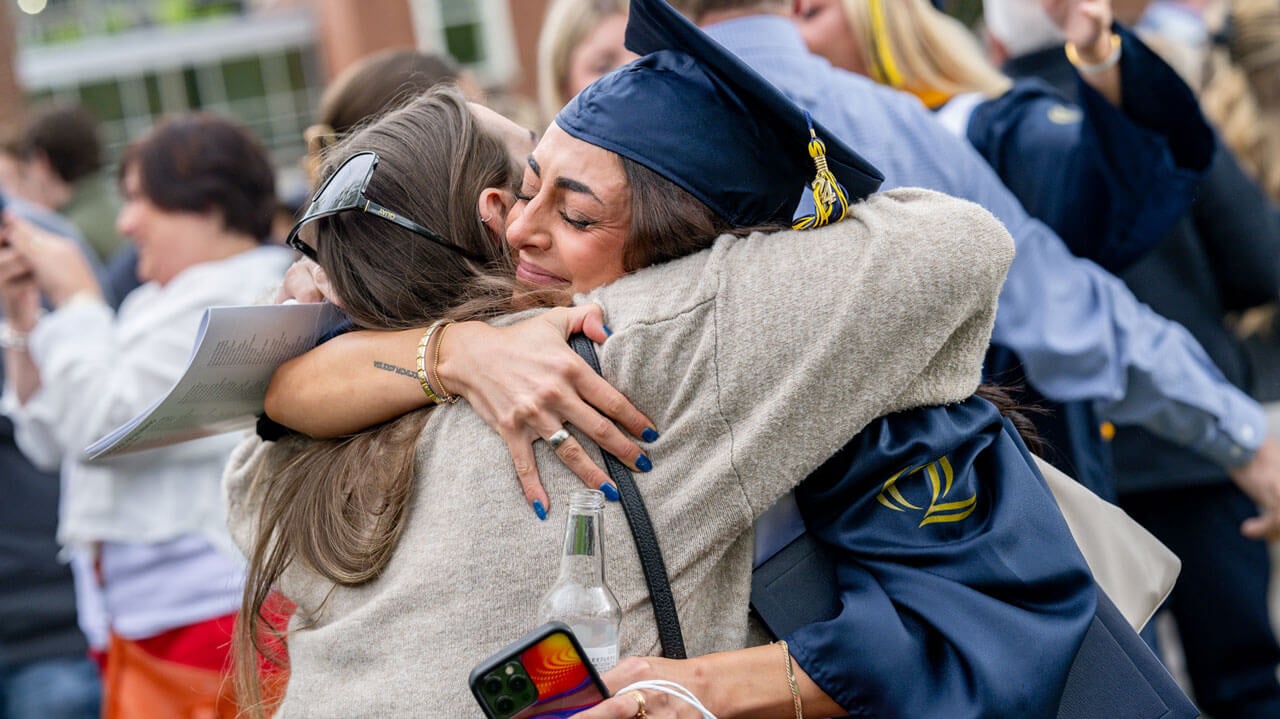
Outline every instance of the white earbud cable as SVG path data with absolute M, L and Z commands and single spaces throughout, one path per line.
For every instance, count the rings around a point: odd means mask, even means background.
M 714 715 L 704 706 L 692 692 L 677 683 L 665 680 L 645 680 L 633 683 L 616 692 L 616 696 L 624 695 L 629 692 L 643 690 L 654 691 L 681 699 L 694 708 L 702 715 L 703 719 L 717 719 Z

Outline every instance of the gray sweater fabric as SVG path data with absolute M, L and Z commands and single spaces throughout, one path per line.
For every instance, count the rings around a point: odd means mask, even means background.
M 614 335 L 598 349 L 605 376 L 654 421 L 662 437 L 648 447 L 654 471 L 636 476 L 660 540 L 690 655 L 740 648 L 758 642 L 747 617 L 755 519 L 872 420 L 886 413 L 964 399 L 975 390 L 1013 244 L 1003 226 L 979 206 L 931 192 L 907 188 L 877 195 L 853 208 L 852 218 L 823 230 L 720 238 L 708 251 L 630 274 L 587 297 L 603 306 Z M 538 602 L 557 577 L 569 491 L 580 484 L 542 442 L 536 448 L 541 475 L 552 502 L 547 522 L 538 521 L 523 499 L 504 442 L 464 402 L 435 409 L 418 441 L 415 491 L 397 551 L 380 578 L 358 587 L 335 587 L 298 563 L 286 570 L 280 589 L 300 606 L 289 640 L 292 673 L 280 715 L 290 717 L 453 717 L 481 715 L 467 685 L 473 666 L 536 626 Z M 637 554 L 620 506 L 608 505 L 603 522 L 607 580 L 622 606 L 621 655 L 659 654 L 656 628 Z M 253 436 L 233 454 L 225 479 L 232 536 L 247 550 L 258 509 L 251 478 L 275 446 Z

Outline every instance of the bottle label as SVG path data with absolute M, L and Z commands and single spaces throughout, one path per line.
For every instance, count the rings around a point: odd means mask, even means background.
M 583 647 L 589 661 L 598 673 L 603 673 L 611 669 L 617 664 L 619 657 L 619 651 L 617 643 L 608 645 L 595 647 Z

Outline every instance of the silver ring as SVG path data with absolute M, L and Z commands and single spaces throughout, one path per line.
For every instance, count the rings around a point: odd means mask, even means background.
M 562 428 L 549 437 L 546 440 L 553 450 L 558 449 L 565 441 L 569 439 L 570 435 L 566 429 Z

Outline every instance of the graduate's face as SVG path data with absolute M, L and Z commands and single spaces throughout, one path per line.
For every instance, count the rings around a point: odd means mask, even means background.
M 508 216 L 507 239 L 517 262 L 516 276 L 520 281 L 531 285 L 567 287 L 574 292 L 586 292 L 617 279 L 624 274 L 623 248 L 631 226 L 630 188 L 620 160 L 616 155 L 572 137 L 553 123 L 529 157 L 516 204 Z
M 627 19 L 626 13 L 617 13 L 603 18 L 580 42 L 571 52 L 565 81 L 564 98 L 571 98 L 593 82 L 616 68 L 637 58 L 636 54 L 626 49 L 624 44 Z
M 803 39 L 811 52 L 823 56 L 836 67 L 863 75 L 869 75 L 860 41 L 853 31 L 847 16 L 843 0 L 809 0 L 801 4 L 794 18 Z M 866 0 L 852 0 L 857 3 Z

